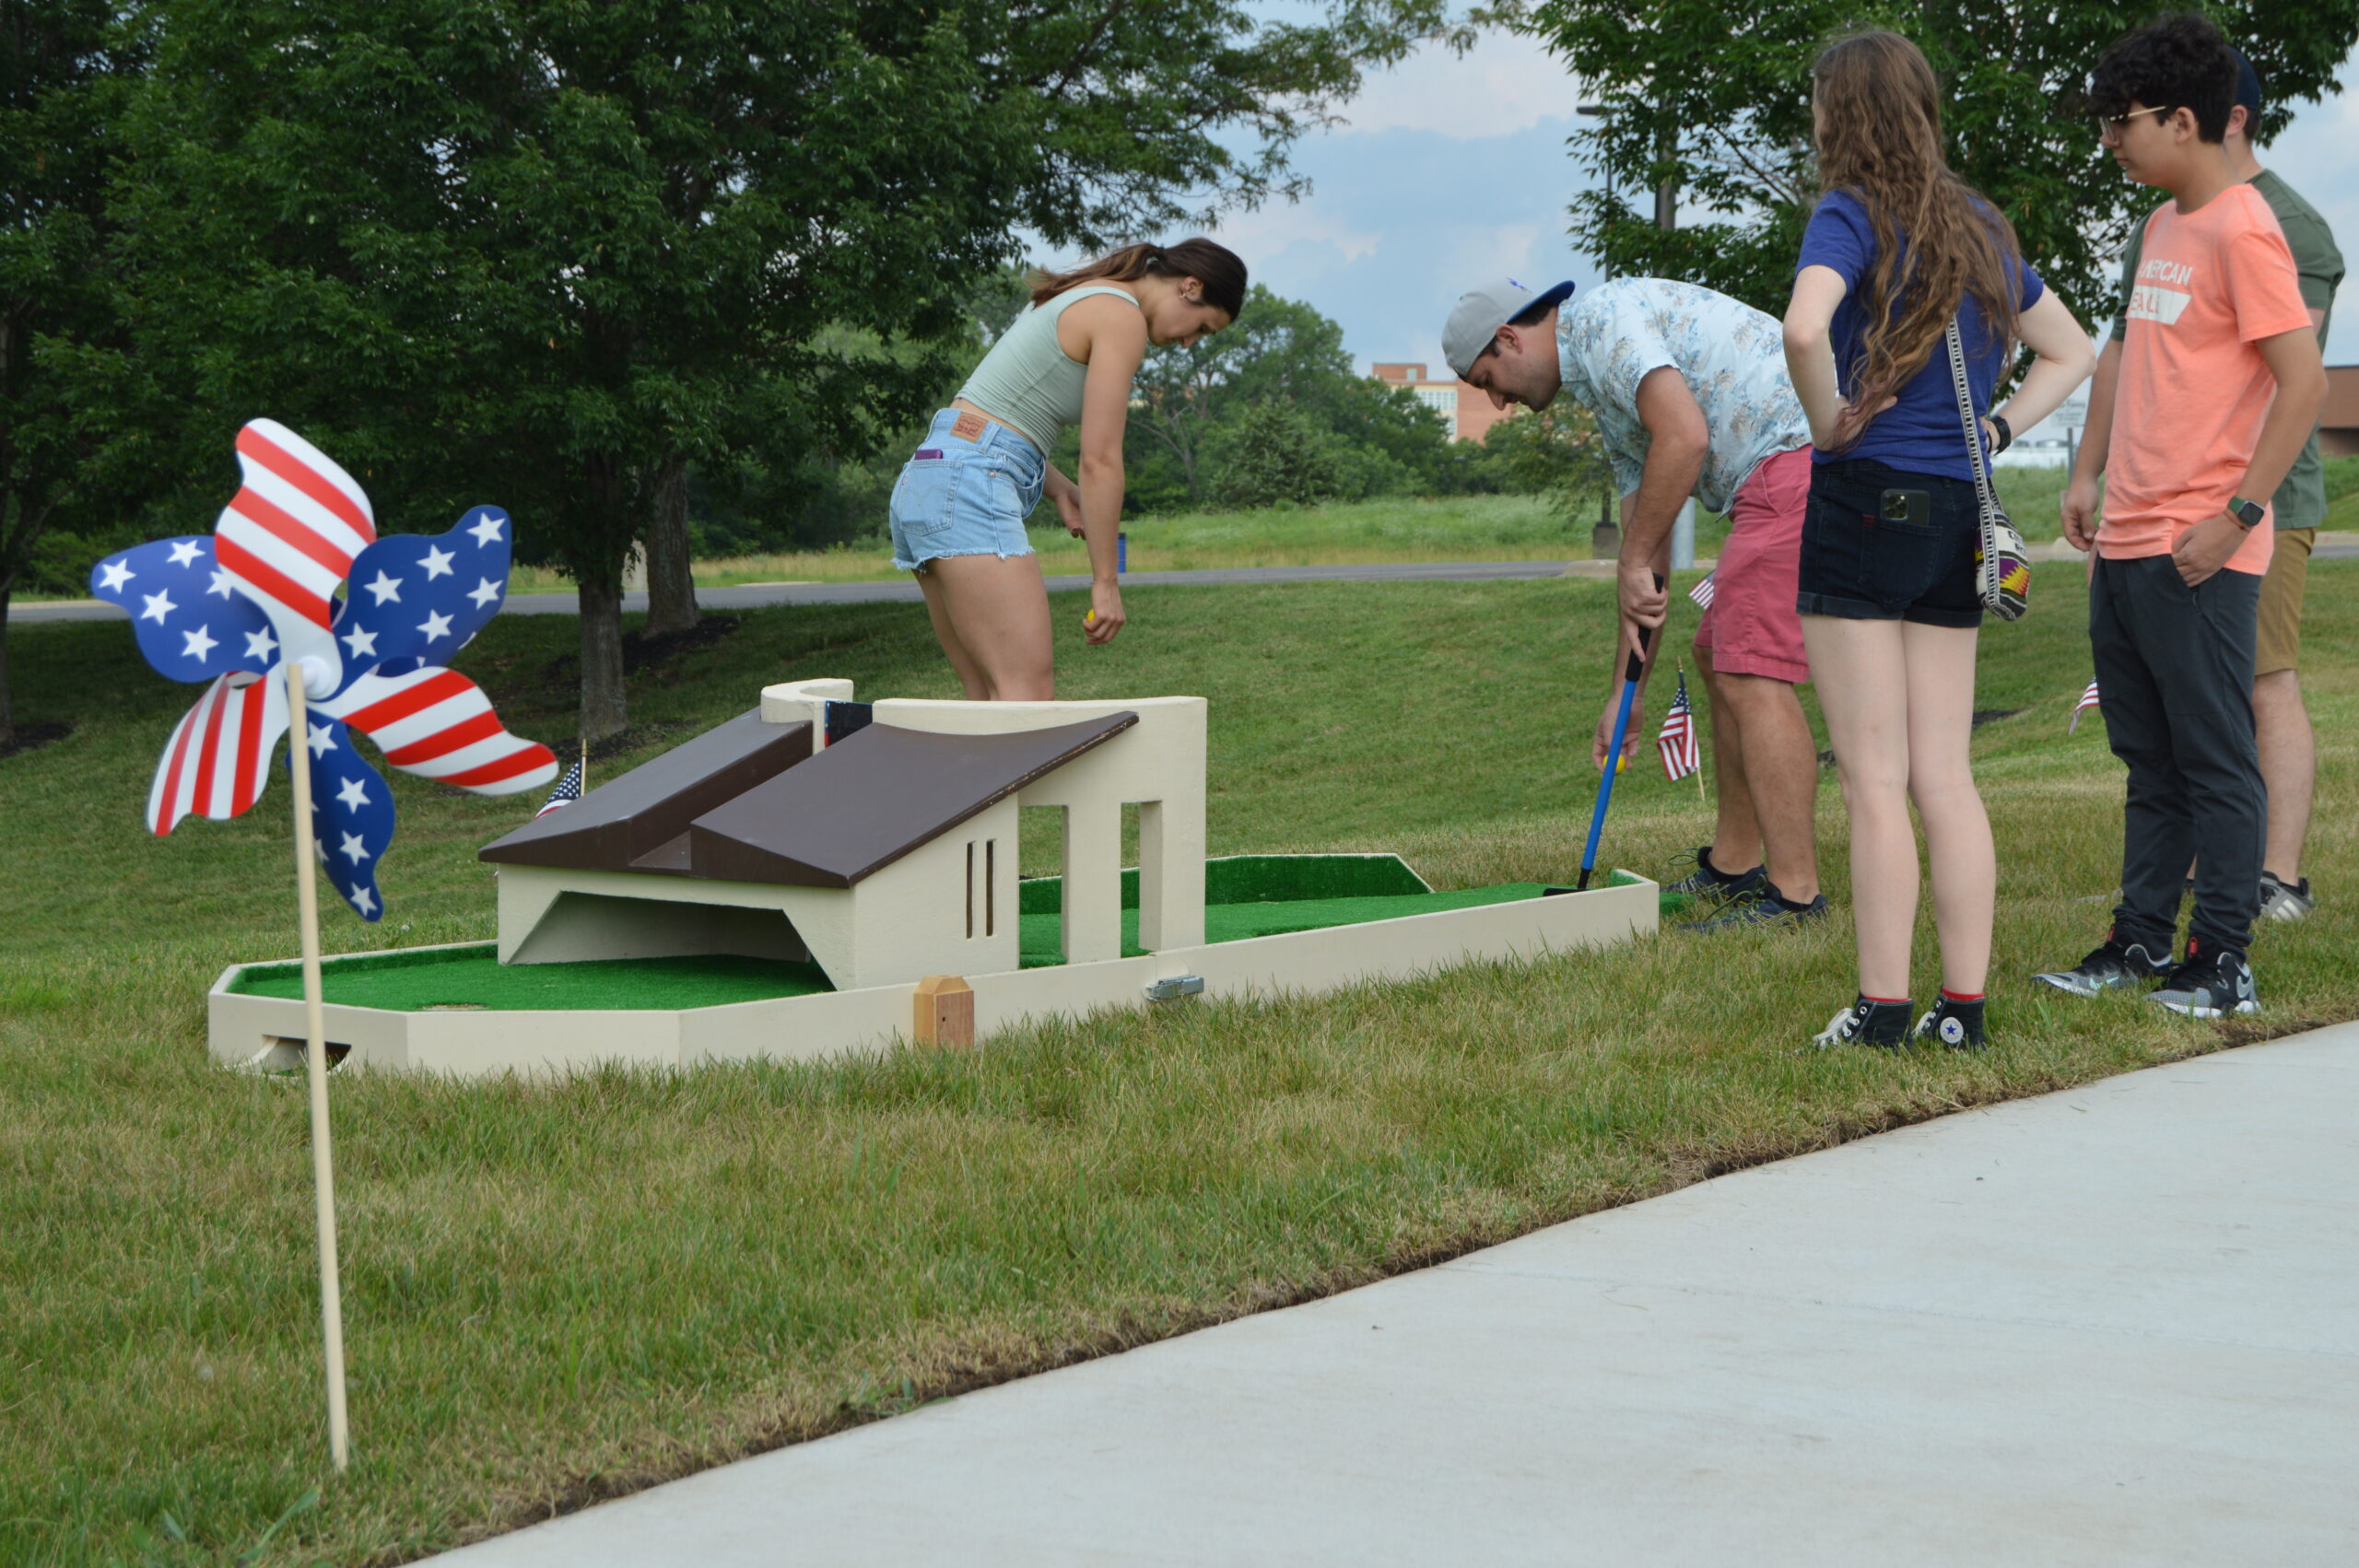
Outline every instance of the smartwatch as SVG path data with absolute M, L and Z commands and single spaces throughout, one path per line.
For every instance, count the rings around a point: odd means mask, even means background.
M 2261 504 L 2239 497 L 2232 498 L 2226 511 L 2248 532 L 2260 524 L 2268 514 Z

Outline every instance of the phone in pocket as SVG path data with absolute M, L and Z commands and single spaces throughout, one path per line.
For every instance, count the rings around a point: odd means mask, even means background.
M 1930 491 L 1888 487 L 1882 492 L 1877 521 L 1923 530 L 1930 527 L 1931 496 Z

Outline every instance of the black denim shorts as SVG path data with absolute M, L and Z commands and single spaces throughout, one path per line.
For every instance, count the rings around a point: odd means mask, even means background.
M 1861 458 L 1815 466 L 1802 535 L 1797 604 L 1800 614 L 1858 619 L 1904 620 L 1931 626 L 1960 628 L 1978 626 L 1983 615 L 1977 568 L 1979 526 L 1976 486 L 1969 481 L 1903 471 Z M 1885 489 L 1923 490 L 1932 498 L 1925 522 L 1890 522 L 1880 515 Z

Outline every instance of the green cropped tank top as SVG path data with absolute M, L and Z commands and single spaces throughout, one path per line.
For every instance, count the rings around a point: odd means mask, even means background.
M 1080 420 L 1087 366 L 1066 356 L 1057 340 L 1056 321 L 1073 302 L 1095 295 L 1116 295 L 1135 304 L 1135 298 L 1123 289 L 1101 285 L 1074 287 L 1024 311 L 992 347 L 956 395 L 1010 425 L 1047 453 L 1053 448 L 1066 427 Z

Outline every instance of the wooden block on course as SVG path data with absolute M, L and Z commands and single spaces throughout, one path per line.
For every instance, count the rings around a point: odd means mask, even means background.
M 914 994 L 913 1038 L 918 1044 L 946 1047 L 972 1047 L 975 1037 L 974 993 L 966 980 L 957 976 L 928 976 L 917 984 Z

